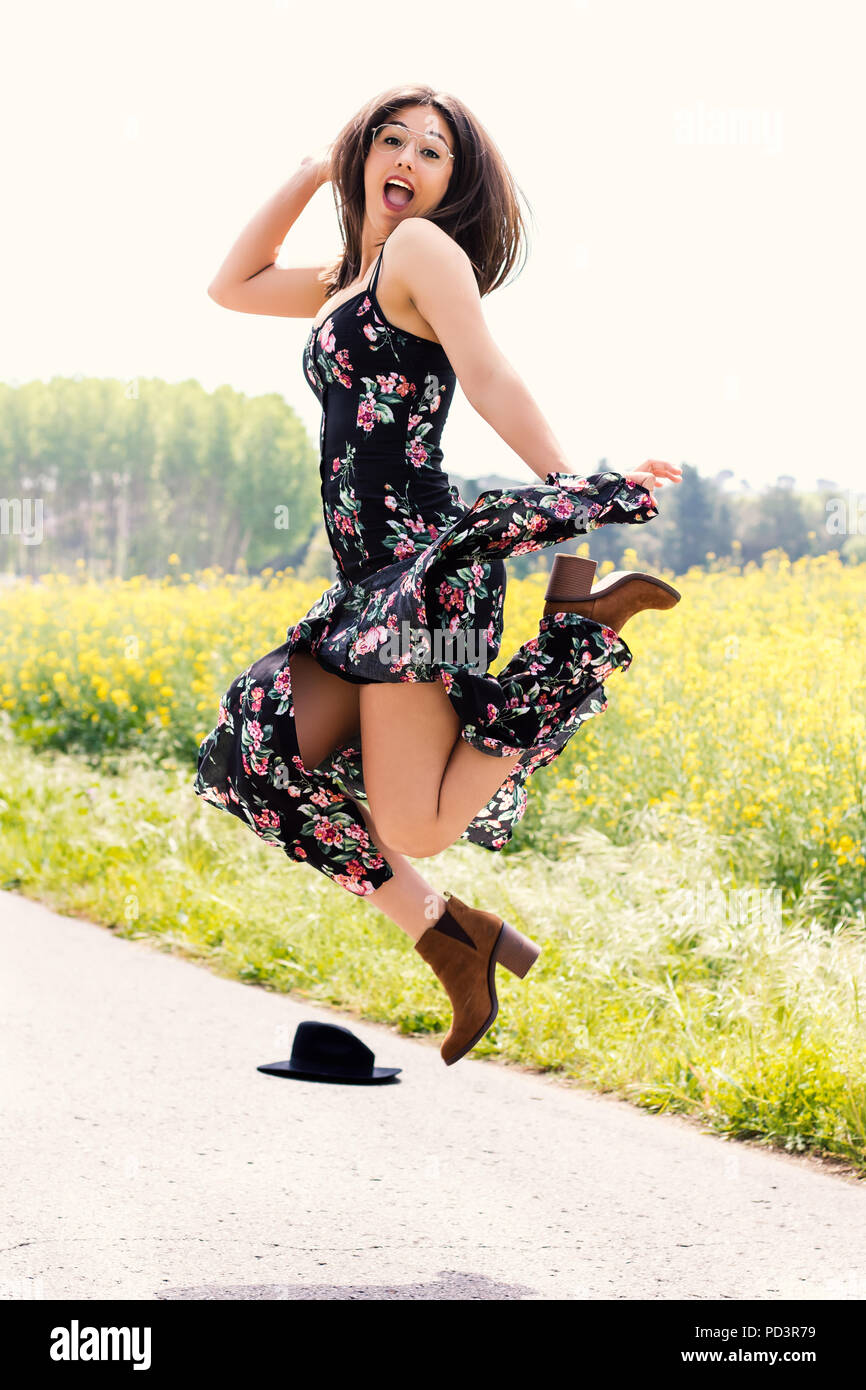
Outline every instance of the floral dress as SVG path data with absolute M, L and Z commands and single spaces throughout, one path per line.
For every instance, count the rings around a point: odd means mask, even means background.
M 338 569 L 338 579 L 291 628 L 284 644 L 253 661 L 234 678 L 220 702 L 216 726 L 200 743 L 194 789 L 205 800 L 245 821 L 260 838 L 361 896 L 368 896 L 394 875 L 369 835 L 358 802 L 366 802 L 360 733 L 313 768 L 303 766 L 296 734 L 289 657 L 308 652 L 327 670 L 355 683 L 441 680 L 460 721 L 462 738 L 490 757 L 521 755 L 512 773 L 459 837 L 496 852 L 506 844 L 525 810 L 528 776 L 555 758 L 584 721 L 608 708 L 602 681 L 616 668 L 628 668 L 633 654 L 614 630 L 568 611 L 539 618 L 538 634 L 519 648 L 496 678 L 486 673 L 500 649 L 506 580 L 504 557 L 539 550 L 612 522 L 641 523 L 658 514 L 655 499 L 646 488 L 613 471 L 587 476 L 548 472 L 545 483 L 484 492 L 468 507 L 442 467 L 441 437 L 457 380 L 442 346 L 390 324 L 374 293 L 382 259 L 381 252 L 370 285 L 339 305 L 309 335 L 302 354 L 305 376 L 322 406 L 320 473 L 324 522 Z

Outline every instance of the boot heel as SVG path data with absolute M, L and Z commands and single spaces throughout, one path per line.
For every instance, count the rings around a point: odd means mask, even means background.
M 586 598 L 590 595 L 597 565 L 596 561 L 589 558 L 570 554 L 559 553 L 554 556 L 545 595 L 545 601 L 575 601 Z
M 520 978 L 525 978 L 541 951 L 541 947 L 525 936 L 504 920 L 494 951 L 494 958 L 507 969 Z

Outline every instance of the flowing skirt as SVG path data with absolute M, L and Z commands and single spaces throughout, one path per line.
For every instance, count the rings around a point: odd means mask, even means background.
M 527 806 L 526 779 L 560 753 L 583 722 L 608 708 L 602 681 L 616 668 L 628 669 L 633 654 L 613 629 L 567 611 L 539 618 L 538 634 L 518 648 L 497 677 L 485 671 L 500 650 L 506 581 L 503 557 L 538 550 L 612 522 L 641 523 L 658 514 L 655 498 L 645 487 L 614 471 L 584 477 L 549 472 L 546 484 L 483 492 L 470 508 L 422 550 L 350 584 L 341 576 L 288 632 L 285 643 L 250 664 L 234 678 L 219 704 L 218 723 L 200 744 L 194 790 L 202 798 L 244 820 L 261 839 L 284 850 L 295 861 L 307 863 L 358 895 L 370 895 L 394 874 L 370 837 L 358 802 L 366 802 L 360 734 L 338 747 L 313 770 L 303 767 L 296 735 L 289 660 L 296 651 L 312 654 L 324 668 L 354 682 L 441 680 L 461 723 L 461 738 L 489 756 L 521 755 L 511 774 L 459 837 L 496 852 L 507 843 Z

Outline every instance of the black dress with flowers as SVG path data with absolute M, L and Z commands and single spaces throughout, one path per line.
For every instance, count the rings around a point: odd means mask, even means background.
M 375 294 L 382 252 L 368 287 L 339 305 L 308 337 L 303 354 L 304 373 L 322 406 L 320 475 L 324 520 L 338 570 L 338 579 L 288 632 L 286 642 L 237 674 L 220 702 L 217 724 L 200 744 L 194 790 L 207 801 L 243 819 L 259 837 L 360 895 L 370 895 L 394 874 L 370 838 L 357 801 L 365 801 L 360 734 L 310 770 L 302 764 L 295 727 L 289 659 L 294 652 L 310 652 L 324 668 L 353 683 L 442 680 L 468 744 L 491 756 L 522 755 L 513 772 L 460 836 L 495 852 L 505 845 L 526 808 L 526 778 L 555 758 L 584 721 L 608 708 L 602 681 L 616 668 L 628 668 L 633 654 L 614 630 L 572 612 L 540 617 L 538 634 L 519 648 L 496 678 L 485 672 L 500 650 L 506 579 L 503 557 L 542 549 L 610 522 L 643 523 L 658 513 L 651 491 L 617 473 L 547 473 L 546 483 L 485 492 L 469 507 L 443 471 L 440 442 L 457 379 L 442 346 L 388 323 Z

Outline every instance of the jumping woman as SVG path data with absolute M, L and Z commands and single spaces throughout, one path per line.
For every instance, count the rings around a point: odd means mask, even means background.
M 680 480 L 680 469 L 655 460 L 628 474 L 575 475 L 531 395 L 488 333 L 480 300 L 508 276 L 525 230 L 512 177 L 485 129 L 460 100 L 424 86 L 385 91 L 351 120 L 321 157 L 309 157 L 246 226 L 208 289 L 212 300 L 230 310 L 313 320 L 303 353 L 303 373 L 322 407 L 320 471 L 324 520 L 339 576 L 305 616 L 288 629 L 286 642 L 237 674 L 220 703 L 217 725 L 199 746 L 195 792 L 245 821 L 256 834 L 370 902 L 407 933 L 450 997 L 454 1019 L 440 1049 L 446 1065 L 458 1061 L 483 1037 L 497 1016 L 496 962 L 523 978 L 541 949 L 497 914 L 439 894 L 406 859 L 434 856 L 460 838 L 500 851 L 525 811 L 528 776 L 555 758 L 584 721 L 608 707 L 602 680 L 633 661 L 620 629 L 639 609 L 671 607 L 681 597 L 668 583 L 640 572 L 616 572 L 593 587 L 594 561 L 556 554 L 537 635 L 518 649 L 497 678 L 485 671 L 500 648 L 506 580 L 504 557 L 542 549 L 611 522 L 642 523 L 658 514 L 652 488 Z M 538 477 L 535 485 L 485 491 L 468 507 L 442 467 L 441 436 L 458 379 L 467 400 Z M 274 264 L 277 249 L 315 190 L 331 181 L 345 250 L 333 265 L 285 269 Z

